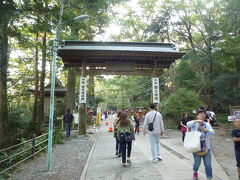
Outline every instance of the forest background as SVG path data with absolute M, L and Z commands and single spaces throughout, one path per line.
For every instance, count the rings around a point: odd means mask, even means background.
M 163 116 L 174 121 L 179 121 L 182 112 L 191 112 L 202 104 L 216 112 L 226 120 L 229 112 L 229 105 L 239 105 L 240 97 L 240 0 L 140 0 L 136 1 L 116 0 L 100 0 L 96 1 L 82 0 L 64 0 L 65 5 L 63 22 L 85 13 L 91 16 L 87 23 L 70 23 L 62 27 L 61 34 L 61 39 L 80 40 L 138 41 L 143 42 L 172 42 L 178 44 L 180 51 L 187 53 L 182 59 L 177 61 L 159 77 L 160 83 L 160 96 Z M 44 87 L 49 83 L 50 73 L 52 42 L 58 18 L 61 0 L 31 0 L 27 1 L 15 0 L 0 0 L 0 7 L 0 133 L 0 146 L 5 146 L 9 142 L 13 143 L 21 137 L 27 137 L 35 133 L 40 133 L 45 122 L 44 111 Z M 110 77 L 100 76 L 89 76 L 88 106 L 99 106 L 104 109 L 115 110 L 124 108 L 145 107 L 151 102 L 151 77 L 122 75 Z M 67 87 L 68 82 L 76 83 L 76 93 L 79 89 L 79 79 L 74 68 L 65 68 L 59 59 L 58 64 L 57 78 Z M 64 99 L 59 99 L 56 103 L 56 109 L 55 116 L 57 117 L 63 114 L 66 107 Z

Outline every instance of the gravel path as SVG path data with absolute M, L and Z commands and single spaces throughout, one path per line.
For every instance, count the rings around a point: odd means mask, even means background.
M 52 161 L 52 172 L 50 173 L 47 172 L 47 153 L 42 156 L 36 158 L 21 165 L 17 171 L 13 173 L 10 179 L 17 180 L 71 180 L 75 180 L 79 179 L 84 167 L 90 151 L 94 141 L 94 136 L 89 136 L 91 137 L 86 138 L 82 136 L 78 136 L 69 140 L 64 144 L 57 145 L 54 147 Z

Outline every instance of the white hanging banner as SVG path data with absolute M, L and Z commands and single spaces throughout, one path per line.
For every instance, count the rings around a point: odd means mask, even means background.
M 101 108 L 99 107 L 97 107 L 97 113 L 101 113 Z
M 153 99 L 153 103 L 160 103 L 160 99 L 159 88 L 159 78 L 152 78 L 152 87 Z
M 86 103 L 86 89 L 87 81 L 86 77 L 81 77 L 80 84 L 80 90 L 79 103 Z

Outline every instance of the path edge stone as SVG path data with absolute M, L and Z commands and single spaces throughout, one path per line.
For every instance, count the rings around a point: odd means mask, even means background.
M 80 180 L 84 180 L 86 176 L 88 168 L 92 158 L 95 147 L 97 142 L 98 137 L 98 133 L 95 137 L 95 139 L 90 152 L 88 156 L 88 158 L 86 162 L 83 170 L 79 179 Z

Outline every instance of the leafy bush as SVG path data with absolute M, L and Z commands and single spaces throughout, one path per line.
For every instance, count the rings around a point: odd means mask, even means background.
M 216 117 L 217 124 L 218 122 L 223 123 L 229 123 L 228 119 L 228 115 L 230 114 L 217 114 Z
M 86 115 L 87 123 L 87 125 L 91 125 L 95 124 L 96 120 L 95 122 L 94 117 L 91 121 L 90 118 L 90 114 L 88 112 Z
M 200 78 L 197 72 L 191 67 L 190 62 L 186 60 L 181 60 L 176 69 L 176 84 L 180 87 L 184 88 L 191 89 L 191 90 L 196 89 L 197 85 L 197 83 L 200 79 Z
M 59 127 L 55 129 L 53 136 L 53 144 L 63 144 L 64 142 L 64 136 L 62 132 L 60 127 Z
M 225 73 L 227 74 L 222 74 L 215 78 L 213 83 L 214 91 L 214 102 L 217 106 L 217 109 L 222 111 L 224 112 L 228 112 L 229 105 L 239 105 L 240 99 L 240 87 L 236 85 L 239 81 L 240 73 L 233 74 L 229 73 Z
M 8 115 L 9 121 L 9 127 L 11 127 L 11 133 L 15 134 L 23 134 L 25 130 L 26 130 L 29 125 L 32 118 L 31 112 L 29 111 L 27 107 L 23 105 L 19 105 L 19 106 L 11 107 L 10 106 Z
M 179 88 L 176 92 L 170 95 L 163 103 L 163 112 L 162 110 L 163 115 L 169 118 L 173 118 L 178 121 L 179 121 L 180 118 L 182 113 L 185 112 L 189 113 L 189 115 L 192 115 L 192 110 L 197 109 L 202 103 L 199 98 L 198 94 L 197 94 L 194 92 L 183 88 Z

